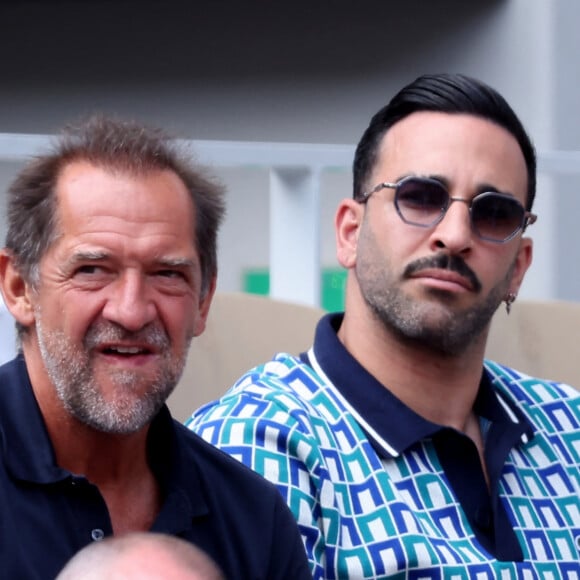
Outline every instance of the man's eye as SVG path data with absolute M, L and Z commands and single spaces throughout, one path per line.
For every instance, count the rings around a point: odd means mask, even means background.
M 100 266 L 91 264 L 86 264 L 88 265 L 83 265 L 78 267 L 75 272 L 76 275 L 93 275 L 103 273 L 104 269 Z
M 181 271 L 177 270 L 166 269 L 162 270 L 157 270 L 156 275 L 164 278 L 177 279 L 186 279 L 186 278 L 185 274 Z

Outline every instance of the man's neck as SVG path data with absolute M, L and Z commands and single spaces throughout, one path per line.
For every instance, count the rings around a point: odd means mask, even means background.
M 161 489 L 148 463 L 147 446 L 148 426 L 134 433 L 121 435 L 100 432 L 84 424 L 73 417 L 65 410 L 45 372 L 41 369 L 37 358 L 29 357 L 27 364 L 35 396 L 54 450 L 57 464 L 73 474 L 83 476 L 98 488 L 107 506 L 114 533 L 149 530 L 161 508 Z
M 145 531 L 150 529 L 161 508 L 161 489 L 147 461 L 147 427 L 136 433 L 125 435 L 113 435 L 99 432 L 81 424 L 69 416 L 69 420 L 63 418 L 56 430 L 52 428 L 53 422 L 47 420 L 47 426 L 59 466 L 75 474 L 83 475 L 92 483 L 97 486 L 106 503 L 114 532 Z
M 54 386 L 48 376 L 38 349 L 26 343 L 24 351 L 25 360 L 33 391 L 45 423 L 59 466 L 76 474 L 82 474 L 95 483 L 104 479 L 124 478 L 135 472 L 141 472 L 147 468 L 146 447 L 148 425 L 134 433 L 123 435 L 104 433 L 86 425 L 69 414 L 58 397 Z

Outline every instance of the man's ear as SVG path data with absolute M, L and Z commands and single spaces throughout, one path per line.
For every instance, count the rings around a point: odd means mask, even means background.
M 337 255 L 337 259 L 340 265 L 347 269 L 353 268 L 356 262 L 358 239 L 361 225 L 364 215 L 364 206 L 361 204 L 351 199 L 345 199 L 340 202 L 335 217 L 335 228 Z
M 6 306 L 14 318 L 22 325 L 28 327 L 33 325 L 35 321 L 34 306 L 31 299 L 31 295 L 33 291 L 29 284 L 24 278 L 16 266 L 14 258 L 8 250 L 0 250 L 0 285 Z
M 531 264 L 533 255 L 533 242 L 531 238 L 523 237 L 521 239 L 514 265 L 514 269 L 512 273 L 512 277 L 509 288 L 509 292 L 517 295 L 526 273 Z
M 201 335 L 205 329 L 208 315 L 213 297 L 215 293 L 217 277 L 213 276 L 206 292 L 200 297 L 198 307 L 198 315 L 194 324 L 194 337 Z

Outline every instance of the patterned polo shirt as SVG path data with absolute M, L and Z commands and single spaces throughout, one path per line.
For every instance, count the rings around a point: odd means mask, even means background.
M 474 443 L 459 431 L 426 421 L 398 400 L 351 357 L 335 335 L 342 317 L 330 314 L 319 322 L 313 349 L 297 358 L 284 353 L 245 374 L 225 396 L 195 412 L 188 427 L 275 483 L 298 521 L 315 578 L 342 579 L 372 578 L 443 579 L 580 579 L 580 395 L 574 388 L 528 376 L 486 360 L 475 408 L 484 434 L 488 487 Z

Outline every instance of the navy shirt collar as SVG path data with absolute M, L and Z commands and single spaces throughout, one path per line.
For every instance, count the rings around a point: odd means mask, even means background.
M 14 360 L 0 367 L 0 434 L 2 442 L 2 453 L 4 454 L 6 467 L 14 478 L 33 483 L 42 484 L 54 483 L 67 478 L 70 474 L 58 466 L 48 434 L 30 382 L 23 356 L 19 354 Z
M 343 314 L 329 314 L 322 318 L 317 327 L 313 351 L 302 357 L 312 364 L 317 363 L 346 401 L 362 427 L 382 455 L 397 456 L 419 441 L 435 434 L 445 427 L 426 420 L 404 404 L 359 364 L 350 354 L 338 338 L 337 333 L 343 318 Z M 519 438 L 525 441 L 532 436 L 532 427 L 515 405 L 501 396 L 493 387 L 487 372 L 483 369 L 481 382 L 474 409 L 477 415 L 496 425 L 500 424 L 509 430 L 515 444 Z
M 7 468 L 13 478 L 36 484 L 52 484 L 73 477 L 70 472 L 58 466 L 52 445 L 39 407 L 33 392 L 23 355 L 19 354 L 14 360 L 0 367 L 0 447 Z M 166 505 L 162 506 L 161 519 L 166 511 L 171 512 L 173 521 L 176 513 L 182 514 L 183 521 L 179 525 L 188 526 L 191 517 L 205 514 L 208 510 L 198 469 L 194 462 L 185 458 L 187 451 L 182 448 L 182 443 L 175 429 L 185 429 L 171 418 L 169 409 L 165 405 L 152 422 L 148 435 L 147 450 L 150 464 L 161 486 L 168 503 L 179 502 L 182 507 L 178 510 L 168 510 Z

